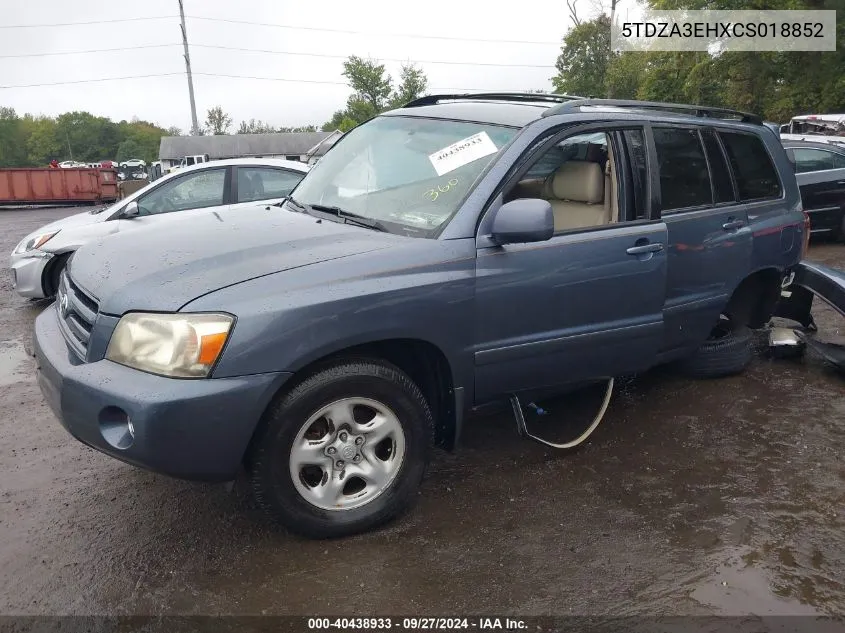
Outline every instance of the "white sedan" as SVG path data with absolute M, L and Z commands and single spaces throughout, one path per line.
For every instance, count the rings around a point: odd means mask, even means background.
M 213 161 L 182 169 L 161 178 L 105 209 L 97 209 L 70 216 L 47 225 L 24 237 L 12 252 L 10 259 L 13 283 L 19 295 L 30 298 L 53 297 L 58 287 L 59 277 L 70 255 L 85 243 L 113 233 L 131 231 L 141 227 L 162 225 L 177 212 L 180 218 L 185 214 L 252 206 L 257 202 L 277 203 L 285 199 L 308 171 L 309 166 L 303 163 L 278 159 L 251 159 L 246 158 Z

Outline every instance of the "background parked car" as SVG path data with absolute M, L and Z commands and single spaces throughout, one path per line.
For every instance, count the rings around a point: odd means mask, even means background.
M 789 140 L 785 140 L 783 144 L 788 156 L 795 166 L 796 176 L 801 193 L 804 209 L 811 218 L 811 233 L 824 233 L 832 235 L 840 240 L 845 240 L 845 148 L 834 144 Z
M 161 178 L 103 210 L 88 211 L 68 217 L 43 227 L 27 236 L 17 245 L 10 258 L 13 282 L 18 293 L 25 297 L 40 298 L 53 296 L 58 288 L 59 276 L 71 254 L 87 242 L 113 233 L 129 231 L 164 221 L 175 212 L 195 212 L 251 206 L 259 200 L 270 204 L 282 201 L 308 171 L 308 166 L 300 162 L 275 159 L 231 159 L 189 167 Z

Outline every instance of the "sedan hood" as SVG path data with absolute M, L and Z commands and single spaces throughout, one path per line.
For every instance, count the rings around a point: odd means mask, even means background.
M 68 269 L 73 281 L 100 302 L 100 312 L 119 316 L 128 310 L 176 311 L 189 302 L 207 293 L 265 275 L 390 247 L 406 238 L 284 210 L 274 206 L 260 205 L 256 207 L 207 212 L 95 240 L 81 248 L 71 259 Z
M 88 211 L 81 213 L 72 215 L 55 221 L 43 226 L 32 232 L 23 238 L 19 242 L 27 240 L 36 235 L 61 230 L 65 230 L 97 223 L 102 221 L 106 218 L 91 213 Z

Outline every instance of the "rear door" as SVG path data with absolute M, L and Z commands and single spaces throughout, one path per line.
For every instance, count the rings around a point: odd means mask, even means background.
M 661 215 L 669 231 L 669 272 L 665 310 L 666 336 L 661 359 L 668 360 L 684 355 L 704 342 L 734 290 L 751 270 L 753 239 L 749 215 L 763 212 L 772 199 L 779 198 L 782 192 L 776 170 L 762 142 L 756 135 L 732 130 L 716 132 L 709 127 L 675 125 L 671 127 L 654 127 L 654 149 L 659 167 Z
M 800 190 L 804 209 L 810 217 L 812 233 L 827 233 L 842 237 L 845 231 L 845 154 L 829 150 L 796 146 L 786 150 L 796 167 L 796 177 Z
M 278 167 L 260 166 L 236 166 L 233 177 L 231 197 L 232 201 L 231 208 L 237 208 L 253 206 L 258 202 L 265 202 L 269 204 L 280 202 L 289 195 L 293 189 L 306 174 Z

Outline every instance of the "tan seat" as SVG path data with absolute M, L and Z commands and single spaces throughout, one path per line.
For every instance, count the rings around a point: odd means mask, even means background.
M 546 193 L 553 210 L 555 231 L 602 225 L 612 222 L 612 209 L 604 204 L 605 192 L 605 175 L 599 163 L 582 161 L 566 161 L 551 177 L 547 182 Z

